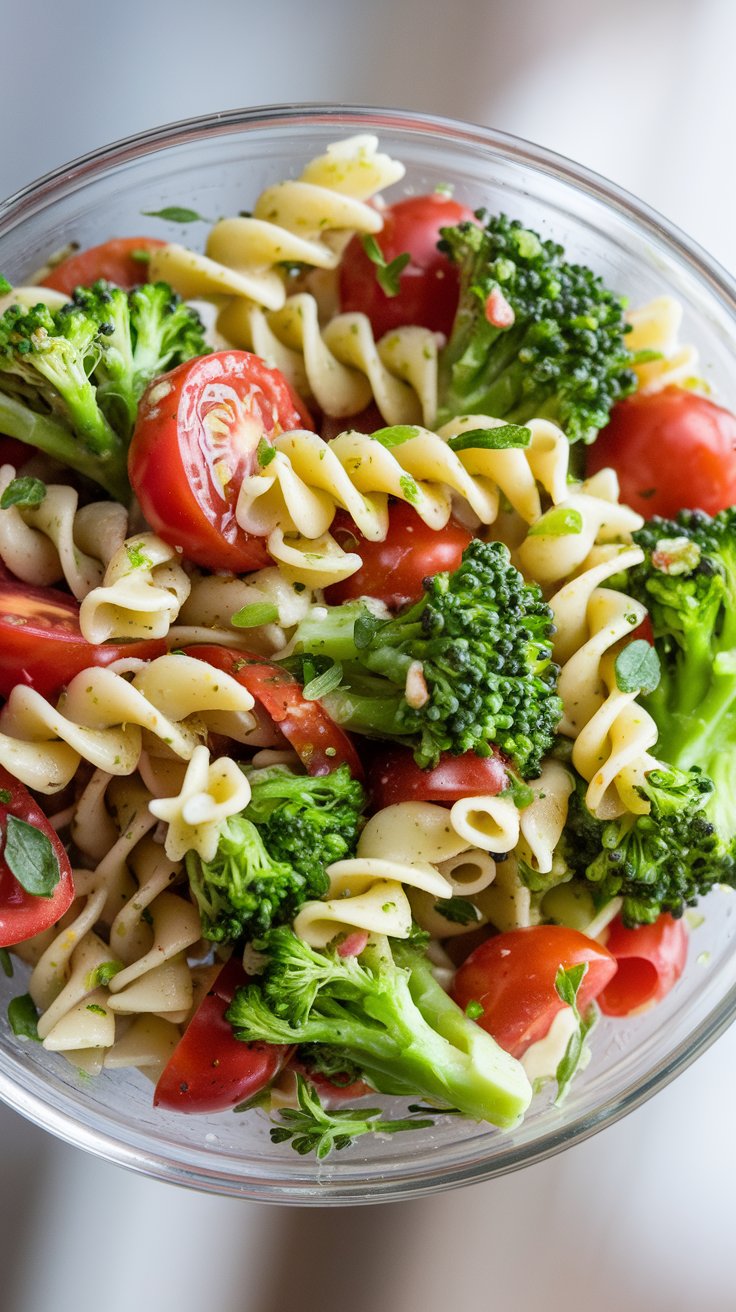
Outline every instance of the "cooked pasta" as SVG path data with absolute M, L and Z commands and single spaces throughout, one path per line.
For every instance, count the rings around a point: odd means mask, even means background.
M 418 861 L 406 862 L 399 860 L 358 855 L 353 859 L 337 862 L 328 868 L 330 886 L 324 900 L 304 903 L 294 920 L 294 932 L 314 947 L 323 947 L 338 934 L 359 930 L 401 938 L 407 938 L 411 929 L 411 911 L 405 888 L 415 888 L 430 892 L 437 897 L 450 897 L 451 885 L 434 866 Z
M 144 665 L 129 681 L 111 669 L 91 668 L 74 677 L 56 707 L 31 688 L 16 685 L 0 716 L 0 762 L 26 784 L 46 793 L 56 792 L 71 780 L 81 759 L 110 774 L 125 775 L 135 771 L 143 745 L 142 730 L 159 744 L 159 748 L 188 761 L 200 739 L 209 713 L 226 712 L 249 716 L 246 722 L 252 728 L 252 697 L 235 679 L 187 655 L 166 655 Z
M 126 508 L 112 501 L 97 502 L 79 507 L 77 493 L 72 487 L 60 484 L 47 484 L 40 504 L 29 506 L 12 505 L 0 510 L 0 561 L 19 579 L 34 586 L 48 586 L 64 581 L 77 599 L 81 600 L 102 582 L 105 568 L 124 540 L 128 519 Z M 16 476 L 16 470 L 9 464 L 0 467 L 0 496 Z
M 313 601 L 313 591 L 300 583 L 298 591 L 277 567 L 269 567 L 242 577 L 231 575 L 195 575 L 191 581 L 191 590 L 181 609 L 177 623 L 170 632 L 171 639 L 180 645 L 204 640 L 243 646 L 258 653 L 269 654 L 284 650 L 294 628 L 307 614 Z M 264 605 L 275 611 L 274 620 L 245 627 L 233 622 L 233 617 L 248 607 L 260 607 L 262 616 Z M 217 630 L 215 639 L 212 630 Z
M 311 432 L 286 432 L 274 438 L 275 457 L 242 481 L 237 510 L 238 521 L 244 531 L 266 537 L 270 554 L 282 565 L 287 562 L 296 572 L 306 556 L 304 582 L 320 585 L 308 575 L 325 555 L 342 578 L 360 568 L 356 553 L 344 553 L 328 532 L 338 506 L 348 511 L 363 535 L 373 542 L 386 537 L 389 495 L 409 503 L 426 524 L 438 531 L 449 521 L 454 495 L 464 501 L 481 524 L 493 524 L 503 495 L 526 523 L 534 523 L 541 511 L 539 483 L 555 503 L 567 493 L 568 443 L 559 429 L 545 420 L 532 421 L 529 447 L 496 450 L 478 445 L 455 453 L 446 440 L 474 430 L 501 427 L 501 421 L 476 414 L 446 425 L 438 435 L 422 428 L 389 447 L 368 436 L 349 430 L 327 443 Z M 590 546 L 601 526 L 606 504 L 590 497 L 593 504 L 588 513 Z M 608 513 L 613 532 L 630 523 L 642 522 L 631 512 L 614 506 Z M 285 559 L 286 552 L 299 553 L 293 560 Z
M 152 533 L 144 533 L 124 541 L 109 561 L 101 584 L 86 595 L 80 609 L 80 626 L 87 642 L 100 643 L 112 638 L 161 638 L 166 636 L 190 590 L 189 578 L 179 563 L 180 553 Z
M 190 850 L 196 851 L 203 861 L 213 861 L 217 848 L 220 824 L 226 819 L 245 809 L 250 797 L 250 787 L 244 774 L 230 757 L 221 757 L 211 763 L 207 748 L 200 744 L 192 753 L 179 794 L 175 797 L 156 799 L 150 803 L 150 809 L 156 817 L 166 822 L 167 828 L 165 843 L 166 854 L 173 861 L 181 859 Z
M 380 212 L 365 201 L 403 176 L 403 166 L 378 151 L 378 139 L 368 134 L 347 139 L 328 148 L 327 153 L 308 164 L 299 179 L 270 186 L 256 200 L 252 216 L 221 219 L 210 232 L 204 256 L 173 243 L 151 253 L 150 278 L 169 282 L 183 297 L 240 296 L 272 310 L 281 308 L 286 298 L 283 267 L 290 263 L 332 270 L 339 262 L 339 251 L 331 239 L 333 234 L 379 232 L 382 226 Z
M 568 799 L 574 787 L 574 782 L 570 771 L 557 761 L 549 760 L 543 765 L 539 778 L 530 782 L 533 798 L 532 802 L 519 813 L 520 836 L 514 855 L 540 874 L 547 874 L 552 871 L 554 853 L 560 839 L 568 814 Z
M 686 384 L 697 376 L 699 364 L 697 348 L 690 344 L 681 344 L 679 336 L 683 315 L 682 304 L 671 296 L 661 296 L 627 313 L 627 319 L 632 331 L 627 335 L 627 347 L 635 354 L 641 352 L 646 357 L 633 365 L 638 381 L 639 392 L 647 393 L 657 392 L 670 385 Z

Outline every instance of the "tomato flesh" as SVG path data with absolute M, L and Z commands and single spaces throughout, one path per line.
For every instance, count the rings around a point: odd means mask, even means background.
M 316 776 L 331 773 L 342 764 L 347 764 L 354 778 L 361 779 L 364 772 L 357 753 L 350 739 L 332 719 L 318 701 L 304 698 L 300 685 L 288 672 L 266 661 L 259 655 L 220 647 L 203 645 L 187 649 L 187 654 L 224 671 L 239 681 L 268 714 L 294 749 L 309 773 Z
M 455 226 L 461 222 L 475 220 L 472 211 L 445 195 L 433 193 L 400 201 L 383 211 L 384 226 L 375 239 L 387 264 L 406 252 L 411 258 L 400 274 L 397 294 L 392 297 L 385 293 L 376 279 L 377 267 L 366 254 L 361 236 L 353 236 L 344 253 L 339 270 L 340 305 L 344 312 L 362 312 L 367 315 L 377 337 L 404 325 L 414 324 L 449 335 L 459 300 L 459 278 L 457 269 L 445 254 L 437 249 L 441 228 Z
M 313 426 L 282 374 L 267 367 L 259 357 L 243 351 L 224 351 L 185 362 L 149 385 L 141 400 L 129 455 L 129 476 L 148 524 L 165 542 L 182 547 L 187 558 L 208 568 L 247 572 L 271 563 L 263 538 L 243 532 L 234 516 L 242 478 L 254 471 L 260 439 L 268 441 L 283 431 Z
M 77 286 L 88 286 L 101 278 L 127 290 L 147 281 L 147 260 L 135 257 L 150 252 L 165 245 L 164 241 L 148 237 L 131 237 L 127 238 L 114 238 L 94 247 L 75 253 L 59 263 L 44 279 L 41 285 L 71 296 Z
M 610 925 L 606 945 L 608 951 L 616 958 L 618 969 L 612 980 L 603 990 L 598 999 L 602 1011 L 608 1016 L 624 1016 L 660 1001 L 673 987 L 682 974 L 686 963 L 688 947 L 688 931 L 683 921 L 663 912 L 653 924 L 630 928 L 625 927 L 619 915 Z
M 330 531 L 344 550 L 357 552 L 362 560 L 362 566 L 354 575 L 325 589 L 325 597 L 329 604 L 337 604 L 368 595 L 383 601 L 390 607 L 398 608 L 421 597 L 423 580 L 428 576 L 457 569 L 461 562 L 463 552 L 472 540 L 472 533 L 453 518 L 442 530 L 436 531 L 426 525 L 412 507 L 402 502 L 393 502 L 389 508 L 389 526 L 385 541 L 366 541 L 345 511 L 339 511 Z
M 52 697 L 80 671 L 90 666 L 105 666 L 125 656 L 149 660 L 165 653 L 167 644 L 161 640 L 149 640 L 92 644 L 85 640 L 79 627 L 79 604 L 64 592 L 51 589 L 30 587 L 14 580 L 0 579 L 0 696 L 7 697 L 16 684 L 29 685 L 46 697 Z
M 646 518 L 656 516 L 673 517 L 683 508 L 701 509 L 712 515 L 736 503 L 736 416 L 706 398 L 674 386 L 652 394 L 637 394 L 614 405 L 610 420 L 587 453 L 587 472 L 590 476 L 608 465 L 617 470 L 622 500 Z
M 74 899 L 74 885 L 70 861 L 60 840 L 41 809 L 28 791 L 9 771 L 0 766 L 0 840 L 3 845 L 0 855 L 0 947 L 7 947 L 24 941 L 52 926 L 65 914 Z M 10 814 L 24 821 L 45 835 L 49 840 L 59 864 L 59 879 L 50 897 L 34 895 L 26 891 L 11 871 L 3 854 L 7 821 Z
M 293 1049 L 261 1042 L 246 1043 L 236 1039 L 225 1014 L 233 999 L 236 989 L 250 983 L 239 958 L 235 956 L 226 963 L 198 1008 L 160 1077 L 154 1093 L 154 1105 L 168 1110 L 190 1113 L 211 1113 L 229 1109 L 261 1092 L 272 1082 L 289 1059 Z
M 409 748 L 379 744 L 370 758 L 368 777 L 373 807 L 377 810 L 402 802 L 417 801 L 451 804 L 463 797 L 497 795 L 507 787 L 509 782 L 504 759 L 495 750 L 489 757 L 479 757 L 473 751 L 457 757 L 444 752 L 437 766 L 431 769 L 421 769 Z
M 477 1022 L 510 1054 L 518 1058 L 534 1043 L 546 1036 L 555 1017 L 565 1005 L 555 990 L 555 978 L 560 965 L 566 969 L 585 962 L 589 966 L 578 991 L 578 1006 L 582 1015 L 615 975 L 617 963 L 611 952 L 578 931 L 555 925 L 541 925 L 506 932 L 488 939 L 476 949 L 459 968 L 454 978 L 452 996 L 464 1010 L 470 1002 L 478 1002 L 484 1009 Z

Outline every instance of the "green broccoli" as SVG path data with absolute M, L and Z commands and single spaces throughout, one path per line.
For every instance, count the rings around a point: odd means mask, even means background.
M 375 1133 L 384 1134 L 428 1128 L 434 1125 L 434 1119 L 412 1117 L 396 1120 L 387 1119 L 382 1114 L 381 1109 L 361 1106 L 332 1110 L 324 1107 L 315 1088 L 303 1076 L 296 1074 L 298 1108 L 281 1108 L 281 1120 L 270 1129 L 270 1138 L 273 1143 L 290 1142 L 293 1149 L 302 1156 L 314 1151 L 318 1160 L 324 1159 L 333 1149 L 337 1151 L 349 1146 L 360 1136 Z
M 474 540 L 468 547 L 457 570 L 425 579 L 423 598 L 393 619 L 382 619 L 358 602 L 317 610 L 298 625 L 290 667 L 305 676 L 312 667 L 339 662 L 341 686 L 321 696 L 322 704 L 339 724 L 369 736 L 395 739 L 413 747 L 419 766 L 434 766 L 442 752 L 490 754 L 493 744 L 509 758 L 524 777 L 535 776 L 552 743 L 562 710 L 556 690 L 557 667 L 551 661 L 552 614 L 537 585 L 526 583 L 502 543 Z
M 477 211 L 483 227 L 469 221 L 443 231 L 440 245 L 459 267 L 461 280 L 460 303 L 449 339 L 440 354 L 439 423 L 461 414 L 486 414 L 522 424 L 535 417 L 547 417 L 560 425 L 571 441 L 591 442 L 608 420 L 613 403 L 634 390 L 636 381 L 624 340 L 626 331 L 622 303 L 588 267 L 566 262 L 563 248 L 504 216 Z
M 44 303 L 28 309 L 12 304 L 0 318 L 0 430 L 41 450 L 104 487 L 113 497 L 126 503 L 130 496 L 127 472 L 127 448 L 135 420 L 137 404 L 148 382 L 166 369 L 206 350 L 202 326 L 195 312 L 180 304 L 167 284 L 147 284 L 128 293 L 99 281 L 90 288 L 78 288 L 71 301 L 53 313 Z
M 433 977 L 427 957 L 415 947 L 380 937 L 371 940 L 360 957 L 341 957 L 336 950 L 314 951 L 285 926 L 269 931 L 262 945 L 268 959 L 258 982 L 238 990 L 226 1015 L 237 1038 L 246 1042 L 260 1040 L 280 1044 L 323 1043 L 344 1051 L 346 1062 L 357 1065 L 380 1093 L 419 1094 L 471 1117 L 503 1127 L 513 1126 L 528 1106 L 532 1092 L 522 1066 L 458 1008 Z
M 348 767 L 344 765 L 325 777 L 298 776 L 283 765 L 262 770 L 245 768 L 251 785 L 251 800 L 243 812 L 221 823 L 214 860 L 205 863 L 194 850 L 186 854 L 186 866 L 191 890 L 200 911 L 204 936 L 216 942 L 263 934 L 270 926 L 290 920 L 304 901 L 324 895 L 329 883 L 325 867 L 354 853 L 366 798 L 361 784 L 351 778 Z
M 650 804 L 650 813 L 636 816 L 629 814 L 604 822 L 591 815 L 585 804 L 586 785 L 579 779 L 572 795 L 561 848 L 571 872 L 592 884 L 597 901 L 605 902 L 615 897 L 623 897 L 622 916 L 627 925 L 654 922 L 663 910 L 677 917 L 717 882 L 733 877 L 733 864 L 725 856 L 718 834 L 706 811 L 714 791 L 712 781 L 696 767 L 685 770 L 663 765 L 647 774 L 640 791 Z

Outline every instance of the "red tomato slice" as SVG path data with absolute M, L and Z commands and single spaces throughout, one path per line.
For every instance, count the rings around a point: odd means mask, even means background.
M 253 354 L 242 351 L 226 351 L 188 361 L 150 384 L 141 400 L 129 455 L 129 476 L 149 525 L 169 544 L 181 546 L 189 559 L 208 568 L 247 572 L 270 563 L 263 538 L 243 533 L 234 517 L 241 480 L 254 469 L 259 443 L 287 430 L 314 426 L 284 377 Z
M 686 963 L 688 947 L 688 932 L 684 922 L 664 913 L 652 924 L 630 929 L 625 927 L 620 917 L 616 917 L 611 923 L 606 943 L 607 950 L 616 958 L 618 969 L 612 980 L 603 990 L 598 999 L 603 1014 L 614 1016 L 625 1016 L 659 1001 L 670 991 L 682 974 Z
M 10 437 L 0 436 L 0 465 L 11 464 L 17 469 L 32 457 L 37 454 L 37 450 L 23 442 Z
M 147 281 L 147 261 L 135 257 L 140 253 L 148 253 L 164 245 L 163 241 L 148 237 L 113 238 L 99 245 L 76 253 L 59 263 L 44 279 L 41 285 L 52 288 L 70 296 L 77 286 L 88 286 L 100 279 L 104 279 L 127 290 Z
M 373 806 L 376 810 L 407 801 L 423 801 L 451 804 L 463 797 L 487 795 L 495 796 L 508 786 L 508 778 L 504 759 L 495 751 L 489 757 L 479 757 L 473 751 L 460 756 L 443 753 L 437 766 L 432 769 L 423 769 L 416 764 L 412 751 L 408 748 L 379 744 L 371 756 L 368 771 L 369 786 Z
M 148 659 L 164 654 L 167 645 L 163 641 L 113 642 L 96 645 L 86 641 L 79 630 L 79 604 L 65 593 L 51 589 L 30 587 L 17 581 L 0 579 L 0 696 L 7 697 L 15 684 L 29 685 L 46 697 L 54 696 L 73 676 L 89 666 L 105 666 L 124 656 Z
M 653 516 L 674 517 L 682 508 L 697 508 L 713 514 L 736 503 L 736 416 L 703 397 L 673 386 L 658 393 L 632 396 L 616 403 L 609 422 L 587 453 L 587 472 L 589 476 L 610 465 L 618 473 L 622 500 L 648 519 Z
M 271 1083 L 289 1059 L 293 1049 L 261 1042 L 245 1043 L 236 1039 L 225 1014 L 237 989 L 250 981 L 236 955 L 227 962 L 199 1006 L 159 1079 L 154 1094 L 154 1105 L 169 1110 L 191 1113 L 210 1113 L 229 1109 L 259 1093 Z
M 316 1072 L 297 1058 L 293 1058 L 289 1063 L 288 1070 L 302 1075 L 315 1087 L 322 1103 L 329 1107 L 370 1095 L 376 1092 L 365 1081 L 358 1079 L 346 1084 L 336 1083 L 323 1074 Z
M 384 225 L 376 240 L 387 264 L 406 252 L 411 258 L 400 275 L 398 294 L 392 297 L 386 295 L 376 279 L 377 267 L 367 256 L 360 236 L 355 236 L 345 250 L 339 269 L 340 304 L 342 310 L 363 312 L 369 317 L 376 337 L 403 325 L 414 324 L 449 335 L 459 300 L 459 279 L 457 270 L 446 255 L 437 249 L 441 228 L 455 226 L 461 222 L 475 220 L 472 211 L 444 195 L 434 193 L 405 199 L 387 208 L 383 213 Z
M 187 654 L 222 670 L 238 680 L 268 713 L 299 756 L 310 775 L 330 774 L 341 764 L 347 764 L 354 778 L 362 779 L 363 769 L 355 748 L 347 735 L 331 718 L 320 703 L 303 697 L 300 685 L 288 672 L 252 653 L 207 645 L 187 648 Z
M 530 1045 L 546 1036 L 555 1017 L 565 1005 L 555 990 L 555 977 L 560 966 L 568 969 L 583 962 L 589 963 L 578 993 L 578 1005 L 581 1015 L 615 975 L 617 965 L 614 956 L 598 943 L 577 931 L 560 926 L 542 925 L 502 933 L 488 939 L 469 956 L 456 972 L 451 995 L 463 1009 L 473 1000 L 483 1006 L 483 1015 L 477 1020 L 511 1056 L 520 1057 Z
M 70 862 L 64 847 L 43 812 L 25 787 L 4 768 L 0 766 L 0 832 L 4 849 L 7 818 L 12 815 L 37 829 L 49 839 L 59 864 L 59 879 L 50 897 L 31 894 L 22 887 L 8 866 L 4 856 L 0 852 L 0 947 L 7 947 L 26 940 L 55 924 L 68 909 L 74 899 L 74 886 Z
M 388 533 L 383 542 L 365 540 L 345 511 L 338 512 L 331 528 L 332 534 L 346 551 L 356 551 L 364 562 L 356 574 L 325 589 L 325 597 L 329 604 L 337 604 L 364 596 L 373 596 L 395 609 L 422 596 L 422 581 L 428 576 L 458 568 L 463 552 L 472 540 L 472 533 L 452 518 L 443 530 L 436 531 L 426 525 L 412 507 L 402 502 L 390 504 Z

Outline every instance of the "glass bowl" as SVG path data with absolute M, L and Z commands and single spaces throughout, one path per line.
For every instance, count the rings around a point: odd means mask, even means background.
M 338 138 L 365 131 L 378 133 L 383 148 L 406 164 L 406 178 L 391 195 L 421 193 L 450 182 L 459 201 L 503 209 L 563 243 L 571 255 L 589 264 L 636 305 L 666 291 L 678 297 L 685 309 L 683 340 L 697 343 L 704 372 L 726 404 L 735 405 L 736 285 L 716 263 L 657 214 L 604 180 L 540 148 L 487 129 L 405 112 L 322 106 L 283 106 L 229 112 L 153 130 L 91 154 L 37 181 L 0 206 L 0 270 L 17 283 L 72 239 L 85 248 L 114 235 L 150 233 L 195 244 L 204 240 L 204 224 L 183 228 L 140 215 L 176 203 L 213 217 L 248 208 L 264 185 L 298 174 L 305 162 Z M 609 1125 L 651 1096 L 690 1064 L 729 1025 L 736 1011 L 736 897 L 719 889 L 703 903 L 704 921 L 692 934 L 689 964 L 682 980 L 664 1002 L 648 1013 L 624 1022 L 602 1022 L 592 1037 L 593 1060 L 574 1083 L 563 1110 L 554 1109 L 547 1094 L 538 1095 L 522 1126 L 507 1134 L 445 1116 L 433 1129 L 405 1136 L 363 1141 L 319 1164 L 297 1156 L 287 1144 L 271 1145 L 266 1114 L 186 1116 L 153 1111 L 150 1082 L 136 1072 L 112 1072 L 91 1080 L 59 1056 L 14 1038 L 5 1019 L 7 1000 L 22 990 L 19 979 L 1 977 L 0 1096 L 22 1114 L 71 1143 L 160 1179 L 224 1194 L 279 1202 L 333 1204 L 401 1199 L 488 1178 L 543 1159 Z

